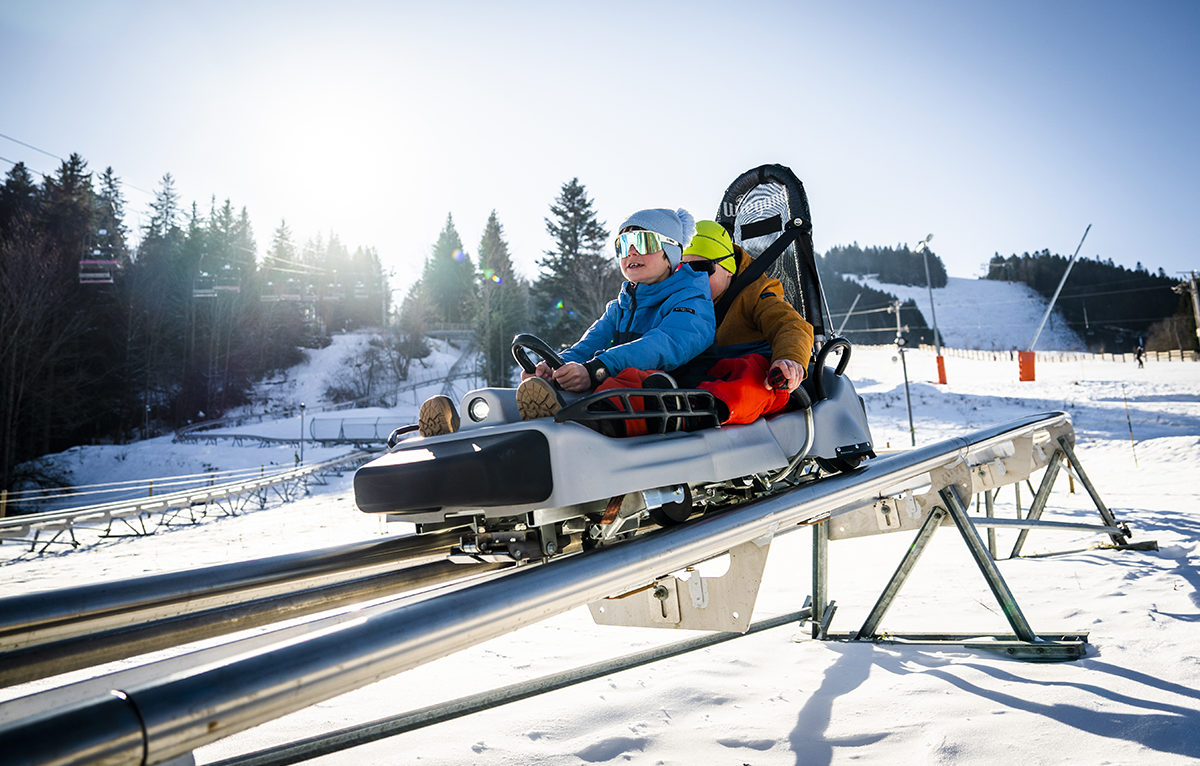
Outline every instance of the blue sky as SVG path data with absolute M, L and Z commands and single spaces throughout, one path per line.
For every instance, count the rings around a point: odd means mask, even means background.
M 7 0 L 0 9 L 0 132 L 60 156 L 79 151 L 97 172 L 110 164 L 128 183 L 129 223 L 136 228 L 163 173 L 171 172 L 184 199 L 207 209 L 211 195 L 249 210 L 261 250 L 282 218 L 299 240 L 332 230 L 350 245 L 374 245 L 403 285 L 416 276 L 449 212 L 472 253 L 490 210 L 497 210 L 518 267 L 529 276 L 548 242 L 543 220 L 563 181 L 578 176 L 610 228 L 638 207 L 682 206 L 710 218 L 726 185 L 743 170 L 768 161 L 789 165 L 805 183 L 812 207 L 816 245 L 914 243 L 929 233 L 952 276 L 976 277 L 992 254 L 1041 250 L 1071 254 L 1088 223 L 1094 225 L 1080 254 L 1174 272 L 1200 267 L 1189 224 L 1197 210 L 1200 4 L 1190 2 L 602 3 L 418 3 L 38 2 Z M 58 161 L 0 137 L 0 156 L 51 173 Z

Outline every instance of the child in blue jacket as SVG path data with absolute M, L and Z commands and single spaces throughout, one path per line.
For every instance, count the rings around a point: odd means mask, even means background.
M 618 297 L 608 304 L 604 313 L 573 346 L 560 354 L 567 364 L 552 373 L 544 363 L 537 368 L 536 376 L 557 382 L 564 390 L 580 392 L 589 390 L 610 375 L 627 368 L 670 370 L 682 365 L 711 345 L 715 331 L 715 317 L 705 301 L 710 299 L 710 288 L 703 279 L 679 269 L 682 253 L 694 234 L 694 220 L 685 210 L 650 209 L 633 214 L 622 225 L 615 244 L 625 282 Z
M 566 363 L 555 371 L 541 361 L 533 374 L 525 374 L 517 392 L 517 406 L 524 420 L 553 415 L 561 406 L 553 384 L 569 392 L 587 392 L 627 368 L 643 370 L 669 370 L 679 367 L 711 346 L 715 333 L 715 317 L 707 275 L 689 269 L 680 269 L 683 248 L 689 244 L 696 228 L 693 216 L 685 210 L 649 209 L 635 212 L 619 226 L 614 249 L 625 281 L 620 293 L 578 342 L 561 354 Z M 422 405 L 419 420 L 420 432 L 427 436 L 454 432 L 459 419 L 452 402 L 446 397 L 432 397 Z

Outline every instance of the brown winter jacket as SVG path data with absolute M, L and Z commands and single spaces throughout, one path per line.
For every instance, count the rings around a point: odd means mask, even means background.
M 718 347 L 766 341 L 770 344 L 772 362 L 784 359 L 795 361 L 807 370 L 814 341 L 813 328 L 786 299 L 782 284 L 776 279 L 764 274 L 747 286 L 738 294 L 716 331 L 716 343 Z M 753 263 L 753 259 L 739 246 L 735 246 L 739 275 Z

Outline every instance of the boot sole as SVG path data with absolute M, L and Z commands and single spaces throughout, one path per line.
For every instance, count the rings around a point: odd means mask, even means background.
M 522 420 L 529 420 L 553 416 L 561 409 L 561 405 L 553 391 L 541 386 L 525 386 L 518 389 L 517 406 Z
M 418 427 L 421 435 L 427 437 L 444 435 L 457 432 L 459 425 L 459 419 L 456 413 L 446 408 L 444 404 L 436 400 L 431 400 L 422 405 L 418 418 Z

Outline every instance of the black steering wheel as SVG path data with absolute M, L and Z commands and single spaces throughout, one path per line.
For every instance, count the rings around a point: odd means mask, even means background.
M 512 355 L 516 361 L 526 373 L 534 374 L 536 363 L 531 360 L 527 351 L 531 351 L 538 356 L 554 371 L 565 364 L 564 360 L 540 338 L 528 333 L 521 333 L 514 336 L 512 343 Z

